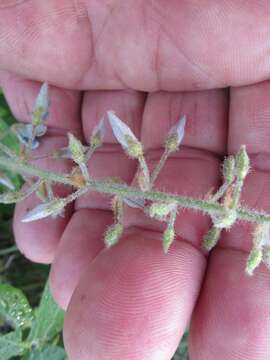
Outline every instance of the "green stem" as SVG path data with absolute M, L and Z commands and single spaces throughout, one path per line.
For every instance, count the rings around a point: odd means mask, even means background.
M 217 201 L 224 196 L 224 195 L 228 188 L 230 184 L 229 184 L 225 182 L 211 198 L 211 201 Z
M 17 246 L 13 245 L 15 246 L 12 246 L 8 248 L 1 250 L 0 251 L 0 256 L 7 255 L 11 253 L 17 252 L 18 250 Z
M 14 157 L 14 159 L 18 159 L 18 156 L 8 147 L 2 143 L 0 141 L 0 150 L 6 154 L 8 156 L 13 159 Z M 7 158 L 6 161 L 9 161 Z
M 222 204 L 214 203 L 210 200 L 210 201 L 167 193 L 156 191 L 142 191 L 138 188 L 116 184 L 104 181 L 89 180 L 87 183 L 85 188 L 81 189 L 81 194 L 90 190 L 117 196 L 131 198 L 138 198 L 152 201 L 156 201 L 168 203 L 175 202 L 178 206 L 189 209 L 198 210 L 208 214 L 225 215 L 227 210 Z M 0 166 L 17 173 L 20 172 L 35 176 L 45 180 L 60 183 L 67 185 L 74 186 L 74 184 L 68 175 L 63 175 L 40 169 L 32 165 L 22 163 L 16 160 L 10 161 L 0 155 Z M 238 208 L 237 211 L 237 217 L 241 220 L 260 223 L 270 223 L 270 215 L 260 212 Z M 79 195 L 76 191 L 76 199 Z
M 19 161 L 19 159 L 15 159 L 11 161 L 8 159 L 2 156 L 0 156 L 0 166 L 5 168 L 13 172 L 17 173 L 28 174 L 28 175 L 35 176 L 48 181 L 61 183 L 66 185 L 70 185 L 73 186 L 73 182 L 72 181 L 67 174 L 63 175 L 55 173 L 40 169 L 37 167 L 33 165 L 27 164 L 22 162 L 22 160 Z
M 242 179 L 237 179 L 234 190 L 233 194 L 232 207 L 232 208 L 236 208 L 238 206 L 240 199 L 242 188 L 244 183 Z
M 170 153 L 166 150 L 165 150 L 162 155 L 159 162 L 158 163 L 151 176 L 150 184 L 151 188 L 152 188 L 156 179 L 164 165 Z
M 147 188 L 148 189 L 150 189 L 150 176 L 148 167 L 146 162 L 144 156 L 141 156 L 138 158 L 140 166 L 144 176 Z

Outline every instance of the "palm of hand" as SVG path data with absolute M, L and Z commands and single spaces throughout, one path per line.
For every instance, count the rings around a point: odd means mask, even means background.
M 28 208 L 32 208 L 36 200 L 31 199 L 16 207 L 15 230 L 18 246 L 32 261 L 53 262 L 50 279 L 52 291 L 59 304 L 66 308 L 76 287 L 75 292 L 69 305 L 65 327 L 65 343 L 71 358 L 90 359 L 170 359 L 193 311 L 191 330 L 191 357 L 195 359 L 233 358 L 236 354 L 246 359 L 264 359 L 269 347 L 266 334 L 269 327 L 266 317 L 268 301 L 269 275 L 265 269 L 260 269 L 253 279 L 247 279 L 244 274 L 245 251 L 250 248 L 250 236 L 245 226 L 237 225 L 231 232 L 224 235 L 219 247 L 206 259 L 200 249 L 201 240 L 209 225 L 208 220 L 200 215 L 186 211 L 179 214 L 176 226 L 177 238 L 169 254 L 165 256 L 162 251 L 159 225 L 132 210 L 127 211 L 125 219 L 127 230 L 120 243 L 112 249 L 103 250 L 102 238 L 104 230 L 112 221 L 109 201 L 93 193 L 77 201 L 64 219 L 46 220 L 29 225 L 21 224 L 19 220 Z M 38 152 L 45 153 L 66 144 L 65 131 L 72 131 L 87 143 L 92 129 L 104 112 L 112 108 L 134 131 L 143 141 L 149 163 L 152 167 L 160 156 L 165 134 L 181 113 L 189 117 L 182 150 L 168 161 L 157 182 L 158 188 L 193 196 L 203 196 L 212 188 L 218 185 L 220 178 L 220 162 L 225 154 L 236 152 L 244 142 L 254 161 L 254 170 L 247 180 L 243 198 L 247 205 L 267 209 L 268 170 L 267 149 L 270 128 L 267 122 L 269 82 L 231 90 L 229 99 L 227 90 L 207 90 L 196 92 L 173 92 L 144 93 L 137 91 L 118 90 L 126 83 L 135 89 L 152 90 L 159 88 L 174 90 L 216 87 L 227 83 L 238 84 L 263 78 L 264 72 L 257 74 L 250 72 L 245 76 L 231 72 L 228 81 L 223 71 L 217 72 L 221 80 L 214 80 L 197 66 L 189 65 L 187 69 L 181 62 L 177 68 L 172 67 L 173 51 L 166 48 L 161 55 L 155 56 L 154 68 L 141 67 L 139 59 L 135 58 L 125 66 L 126 53 L 117 54 L 122 61 L 118 71 L 114 72 L 112 65 L 108 74 L 100 74 L 96 63 L 86 72 L 84 61 L 88 55 L 83 49 L 90 35 L 86 19 L 82 14 L 80 40 L 71 43 L 81 55 L 79 66 L 72 68 L 70 52 L 74 52 L 61 33 L 53 40 L 62 46 L 68 66 L 56 71 L 62 56 L 57 57 L 55 65 L 45 66 L 41 75 L 37 71 L 34 57 L 30 75 L 24 66 L 17 70 L 12 63 L 4 68 L 21 73 L 26 77 L 51 80 L 58 85 L 51 92 L 50 132 Z M 118 176 L 130 183 L 135 175 L 136 163 L 125 156 L 111 134 L 107 132 L 104 148 L 97 152 L 89 164 L 93 177 Z M 15 114 L 20 120 L 26 120 L 39 85 L 32 81 L 20 79 L 5 72 L 1 74 L 2 85 Z M 100 52 L 115 34 L 110 26 L 106 31 L 102 46 L 96 44 L 96 61 L 105 68 Z M 68 171 L 71 165 L 67 162 L 62 165 L 55 161 L 42 161 L 45 167 Z M 76 90 L 62 90 L 62 86 L 72 88 L 107 88 L 107 91 L 88 90 L 82 93 Z M 28 61 L 35 50 L 32 44 L 27 46 Z M 45 41 L 41 45 L 41 58 L 46 50 Z M 68 189 L 58 188 L 58 193 L 63 195 Z M 260 290 L 260 309 L 256 306 Z M 250 343 L 249 338 L 256 332 L 257 336 Z M 199 60 L 204 58 L 198 53 Z M 162 66 L 167 58 L 166 67 Z M 239 344 L 239 335 L 243 341 Z M 251 59 L 256 62 L 256 55 Z

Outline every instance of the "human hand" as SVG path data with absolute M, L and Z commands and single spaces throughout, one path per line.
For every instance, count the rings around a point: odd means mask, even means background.
M 235 152 L 245 143 L 253 161 L 253 172 L 247 177 L 242 199 L 248 206 L 270 210 L 267 201 L 269 187 L 268 142 L 270 127 L 267 117 L 269 111 L 268 98 L 270 82 L 258 83 L 269 78 L 268 43 L 268 4 L 224 2 L 220 4 L 210 1 L 168 2 L 98 2 L 50 1 L 38 6 L 31 1 L 2 1 L 0 8 L 0 53 L 1 83 L 13 111 L 18 119 L 26 122 L 41 81 L 47 80 L 56 86 L 51 88 L 50 131 L 37 153 L 42 154 L 66 144 L 66 132 L 70 130 L 87 142 L 92 129 L 104 112 L 111 108 L 141 137 L 151 166 L 159 159 L 165 133 L 181 114 L 186 114 L 188 119 L 185 138 L 180 152 L 171 158 L 160 175 L 157 186 L 162 189 L 192 196 L 203 196 L 220 182 L 220 160 L 228 153 Z M 251 245 L 250 229 L 240 223 L 224 235 L 219 245 L 206 260 L 200 249 L 201 240 L 209 225 L 208 220 L 202 216 L 187 211 L 180 213 L 176 224 L 177 238 L 167 256 L 162 252 L 160 229 L 156 223 L 142 217 L 134 210 L 126 213 L 126 233 L 117 246 L 103 251 L 102 237 L 105 228 L 113 222 L 108 200 L 95 194 L 89 194 L 75 203 L 64 219 L 48 220 L 23 225 L 20 220 L 27 210 L 35 206 L 36 200 L 32 198 L 17 206 L 14 224 L 17 244 L 23 253 L 32 260 L 45 263 L 53 262 L 50 279 L 52 292 L 58 303 L 67 310 L 65 329 L 65 346 L 71 359 L 170 359 L 192 314 L 190 345 L 191 359 L 268 359 L 269 336 L 268 304 L 270 275 L 264 267 L 260 268 L 251 279 L 244 275 L 244 264 Z M 119 176 L 129 183 L 136 171 L 134 162 L 126 158 L 110 134 L 106 134 L 106 146 L 91 159 L 91 170 L 94 176 Z M 39 164 L 59 171 L 71 169 L 68 161 L 59 169 L 59 162 L 42 160 Z M 228 92 L 218 88 L 230 85 L 236 86 Z M 59 187 L 59 195 L 68 191 Z

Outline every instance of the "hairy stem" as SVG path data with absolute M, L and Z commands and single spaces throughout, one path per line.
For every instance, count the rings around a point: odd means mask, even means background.
M 151 189 L 154 184 L 155 181 L 164 165 L 170 153 L 166 150 L 165 150 L 162 155 L 159 162 L 158 163 L 151 176 L 151 177 L 150 183 Z
M 116 195 L 123 198 L 137 198 L 155 201 L 165 202 L 169 203 L 173 202 L 181 207 L 201 211 L 208 214 L 225 215 L 227 210 L 222 204 L 204 200 L 157 191 L 142 191 L 139 189 L 134 187 L 121 185 L 99 180 L 90 180 L 86 183 L 85 188 L 81 189 L 81 194 L 91 190 L 112 195 Z M 0 156 L 0 166 L 17 173 L 22 173 L 38 177 L 41 179 L 53 182 L 61 183 L 66 185 L 75 186 L 71 178 L 66 174 L 59 174 L 40 169 L 35 166 L 24 163 L 17 160 L 8 161 L 5 157 Z M 241 220 L 260 223 L 270 223 L 270 215 L 264 213 L 242 208 L 237 208 L 237 218 Z M 78 192 L 75 197 L 78 198 Z

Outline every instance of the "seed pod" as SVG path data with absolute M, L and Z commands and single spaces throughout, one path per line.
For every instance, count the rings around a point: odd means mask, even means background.
M 165 143 L 165 147 L 166 151 L 170 153 L 173 152 L 177 151 L 180 144 L 181 143 L 184 136 L 184 133 L 186 121 L 186 117 L 184 116 L 180 118 L 180 119 L 169 131 L 167 139 Z
M 248 154 L 247 154 L 245 145 L 242 145 L 239 151 L 236 156 L 236 173 L 239 179 L 242 180 L 245 178 L 248 173 L 250 167 L 250 163 Z
M 164 232 L 163 237 L 163 248 L 165 253 L 167 253 L 171 245 L 172 244 L 175 237 L 175 232 L 173 226 L 169 225 Z
M 254 247 L 251 251 L 248 258 L 246 266 L 246 273 L 251 276 L 256 268 L 259 266 L 262 260 L 263 256 L 262 249 L 257 247 Z
M 71 153 L 73 161 L 80 165 L 81 163 L 82 165 L 85 161 L 84 148 L 82 144 L 73 134 L 69 133 L 68 135 L 69 141 L 69 149 Z
M 108 248 L 116 244 L 119 240 L 123 232 L 123 225 L 119 223 L 118 223 L 111 225 L 107 230 L 107 231 L 105 235 L 105 239 L 104 239 L 106 247 Z
M 207 233 L 204 238 L 203 242 L 203 246 L 206 251 L 209 251 L 213 249 L 216 245 L 220 237 L 220 236 L 222 229 L 213 226 Z

